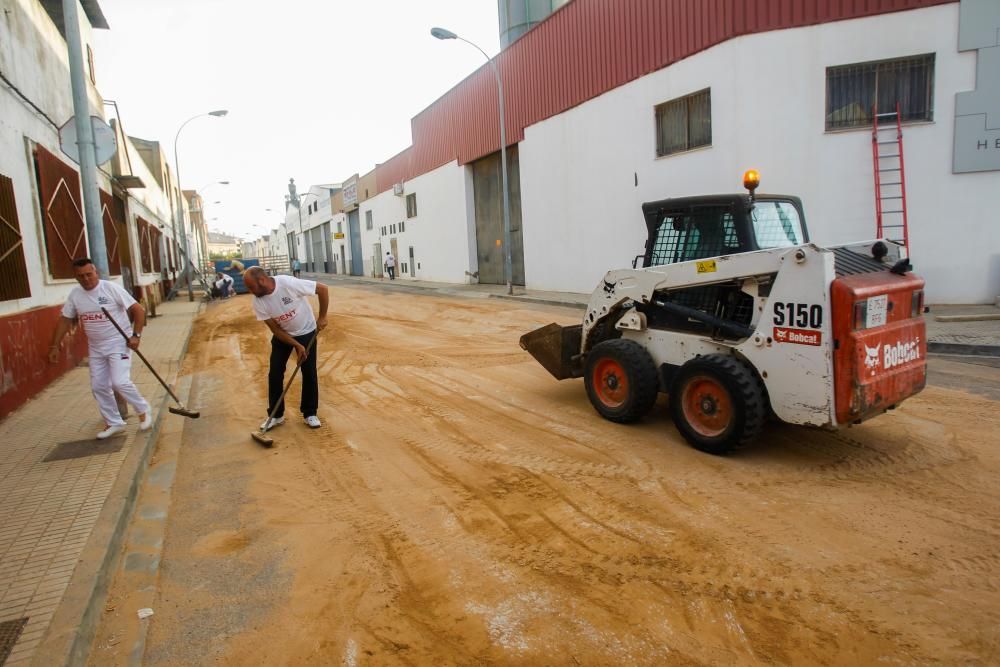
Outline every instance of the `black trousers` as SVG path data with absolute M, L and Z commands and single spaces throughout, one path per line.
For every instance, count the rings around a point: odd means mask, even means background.
M 284 388 L 284 377 L 287 361 L 294 352 L 295 348 L 272 336 L 270 362 L 268 380 L 268 392 L 269 396 L 268 415 L 273 410 Z M 301 367 L 302 381 L 300 408 L 303 417 L 316 416 L 318 408 L 318 389 L 317 368 L 318 342 L 310 350 L 308 357 Z M 303 335 L 292 337 L 298 342 L 308 348 L 310 342 L 317 334 L 317 330 Z M 282 400 L 274 416 L 279 417 L 283 416 L 285 407 Z

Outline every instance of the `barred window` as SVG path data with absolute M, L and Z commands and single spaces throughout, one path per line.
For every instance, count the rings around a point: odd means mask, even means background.
M 23 246 L 23 241 L 16 209 L 15 194 L 12 179 L 0 173 L 0 301 L 4 301 L 29 297 L 31 293 Z
M 406 196 L 406 218 L 412 218 L 417 216 L 417 207 L 416 194 L 412 193 Z
M 730 254 L 739 250 L 740 244 L 731 212 L 725 208 L 703 208 L 690 213 L 665 216 L 658 227 L 649 266 L 657 266 Z
M 657 142 L 657 157 L 664 156 L 712 144 L 711 109 L 711 93 L 709 88 L 695 93 L 660 104 L 655 107 Z
M 790 202 L 770 201 L 758 201 L 754 206 L 751 212 L 752 223 L 758 247 L 762 249 L 768 248 L 787 247 L 798 245 L 804 242 L 804 238 L 798 213 L 794 206 Z
M 833 130 L 872 126 L 872 112 L 877 108 L 877 113 L 895 113 L 897 102 L 900 109 L 901 120 L 905 122 L 933 120 L 933 94 L 935 53 L 909 57 L 831 67 L 826 68 L 826 130 Z M 881 119 L 881 123 L 895 123 L 895 117 L 886 116 Z

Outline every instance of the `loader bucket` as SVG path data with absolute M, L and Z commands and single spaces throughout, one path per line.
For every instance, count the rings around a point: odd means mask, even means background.
M 521 336 L 519 343 L 522 349 L 526 350 L 547 370 L 558 380 L 583 376 L 582 362 L 580 356 L 582 325 L 564 326 L 552 323 Z

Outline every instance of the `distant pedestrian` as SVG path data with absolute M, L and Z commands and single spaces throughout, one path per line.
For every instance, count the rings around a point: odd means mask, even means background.
M 278 404 L 283 390 L 285 367 L 291 352 L 295 351 L 302 370 L 302 386 L 300 408 L 307 426 L 318 429 L 322 424 L 317 416 L 319 397 L 316 359 L 318 355 L 317 343 L 313 344 L 312 352 L 307 351 L 308 344 L 326 327 L 329 296 L 328 288 L 320 283 L 282 275 L 271 277 L 261 268 L 255 266 L 246 270 L 243 275 L 245 285 L 254 296 L 252 306 L 257 319 L 265 322 L 272 334 L 268 384 L 268 415 L 274 410 L 274 419 L 266 419 L 260 428 L 263 432 L 284 422 L 284 403 Z M 319 297 L 319 315 L 315 318 L 311 305 L 304 297 L 315 293 Z
M 218 271 L 216 275 L 217 279 L 215 284 L 219 291 L 221 298 L 228 298 L 234 295 L 235 291 L 233 287 L 234 279 L 229 275 Z
M 300 274 L 301 266 L 299 261 L 297 258 L 292 260 L 292 267 L 293 277 L 299 278 Z
M 124 430 L 126 426 L 115 397 L 116 391 L 136 410 L 142 431 L 148 430 L 152 424 L 149 404 L 142 396 L 130 378 L 132 351 L 139 348 L 141 334 L 145 324 L 145 311 L 130 294 L 117 284 L 101 279 L 91 259 L 81 258 L 73 262 L 75 276 L 80 286 L 73 288 L 63 308 L 53 336 L 49 354 L 49 362 L 58 363 L 61 343 L 76 317 L 81 322 L 88 341 L 91 388 L 105 423 L 105 429 L 96 434 L 98 439 L 108 438 Z M 106 309 L 122 329 L 130 335 L 127 342 L 104 314 L 102 308 Z
M 385 266 L 388 275 L 389 273 L 390 280 L 395 280 L 395 270 L 396 262 L 395 258 L 390 251 L 386 251 Z

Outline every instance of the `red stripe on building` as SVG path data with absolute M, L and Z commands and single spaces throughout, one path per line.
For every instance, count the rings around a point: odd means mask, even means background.
M 4 417 L 41 391 L 51 382 L 79 364 L 88 352 L 87 342 L 82 330 L 76 327 L 64 338 L 63 346 L 58 364 L 50 364 L 48 360 L 49 343 L 61 315 L 61 305 L 36 308 L 0 318 L 0 418 Z M 89 391 L 85 383 L 79 391 Z
M 497 57 L 504 86 L 507 141 L 512 144 L 523 140 L 524 128 L 567 110 L 601 94 L 734 37 L 952 3 L 959 0 L 691 0 L 630 0 L 621 4 L 601 0 L 573 0 L 508 47 Z M 412 146 L 375 168 L 378 193 L 455 160 L 462 165 L 499 150 L 499 135 L 496 84 L 492 69 L 486 64 L 411 119 Z

